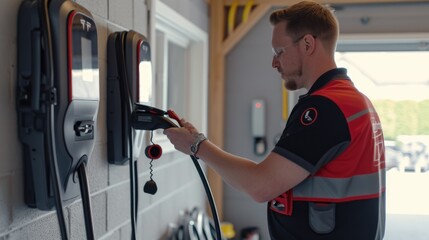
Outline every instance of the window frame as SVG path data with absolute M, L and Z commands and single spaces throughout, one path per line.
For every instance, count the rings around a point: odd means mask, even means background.
M 151 34 L 152 49 L 155 49 L 152 60 L 155 65 L 154 69 L 155 75 L 153 87 L 153 99 L 154 104 L 158 102 L 162 99 L 163 106 L 154 106 L 166 110 L 168 83 L 168 66 L 168 51 L 164 51 L 168 48 L 169 41 L 182 47 L 187 50 L 186 55 L 188 59 L 187 80 L 186 92 L 187 100 L 187 116 L 180 116 L 192 122 L 197 129 L 204 133 L 207 132 L 208 82 L 208 34 L 190 21 L 160 1 L 156 1 L 154 6 L 155 10 L 154 21 Z M 153 140 L 158 144 L 162 144 L 164 152 L 169 152 L 175 150 L 162 131 L 154 131 Z M 156 35 L 156 31 L 164 32 L 164 41 L 161 43 L 157 42 Z M 157 57 L 162 57 L 163 68 L 159 69 Z

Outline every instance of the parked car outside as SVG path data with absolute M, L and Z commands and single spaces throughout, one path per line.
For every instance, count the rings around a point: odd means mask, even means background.
M 387 140 L 385 140 L 385 156 L 386 166 L 386 170 L 395 169 L 399 170 L 400 162 L 402 158 L 402 153 L 399 147 L 397 146 L 395 141 Z
M 429 136 L 423 136 L 417 135 L 415 136 L 398 136 L 398 141 L 400 146 L 399 150 L 402 156 L 398 164 L 400 172 L 425 172 L 429 170 Z

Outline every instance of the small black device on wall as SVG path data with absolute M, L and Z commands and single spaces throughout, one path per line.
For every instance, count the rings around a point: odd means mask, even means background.
M 99 78 L 97 32 L 96 25 L 90 12 L 75 2 L 64 0 L 24 0 L 20 7 L 18 17 L 18 73 L 16 99 L 18 118 L 18 134 L 23 147 L 24 165 L 25 201 L 28 206 L 44 210 L 51 210 L 56 207 L 63 240 L 68 238 L 62 209 L 63 205 L 67 205 L 78 199 L 80 189 L 83 205 L 88 239 L 94 239 L 88 184 L 86 174 L 86 165 L 94 147 L 96 124 L 99 101 Z
M 265 116 L 266 115 L 265 111 L 265 101 L 261 99 L 254 99 L 252 102 L 251 119 L 252 123 L 251 121 L 252 131 L 251 131 L 254 141 L 254 152 L 256 155 L 260 155 L 260 156 L 265 154 L 267 149 L 266 135 Z

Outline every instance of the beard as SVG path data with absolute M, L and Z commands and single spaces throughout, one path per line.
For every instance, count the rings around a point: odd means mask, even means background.
M 294 63 L 287 64 L 285 65 L 286 69 L 283 69 L 281 66 L 278 70 L 281 74 L 281 75 L 284 80 L 284 85 L 286 89 L 293 91 L 301 88 L 304 87 L 303 84 L 302 80 L 303 72 L 303 65 L 302 60 L 299 58 L 292 62 Z
M 284 85 L 287 90 L 291 90 L 292 91 L 297 89 L 298 88 L 297 85 L 296 81 L 291 79 L 284 79 Z
M 284 81 L 284 85 L 286 89 L 291 90 L 296 90 L 300 88 L 302 88 L 302 86 L 299 86 L 298 82 L 299 80 L 302 76 L 302 69 L 300 69 L 288 74 L 282 74 Z

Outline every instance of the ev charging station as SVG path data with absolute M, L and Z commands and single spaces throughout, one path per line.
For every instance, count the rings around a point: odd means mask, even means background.
M 82 200 L 87 240 L 95 239 L 92 220 L 90 192 L 86 172 L 86 167 L 95 143 L 95 134 L 99 101 L 99 78 L 97 32 L 96 25 L 90 12 L 73 1 L 67 0 L 24 0 L 20 7 L 18 17 L 18 66 L 16 100 L 19 139 L 23 147 L 25 203 L 30 207 L 50 212 L 55 206 L 62 240 L 69 239 L 63 208 L 79 199 L 79 191 Z M 143 130 L 150 131 L 179 126 L 169 119 L 179 121 L 178 117 L 172 110 L 164 111 L 144 104 L 150 104 L 152 74 L 150 44 L 144 36 L 134 31 L 124 31 L 111 34 L 108 40 L 107 118 L 108 136 L 108 160 L 110 164 L 123 165 L 128 162 L 130 167 L 130 186 L 132 239 L 136 239 L 136 226 L 138 211 L 138 180 L 137 161 L 143 141 Z M 205 189 L 214 219 L 214 227 L 206 221 L 204 233 L 207 239 L 222 239 L 218 217 L 213 197 L 205 175 L 195 157 L 191 156 Z M 162 153 L 161 147 L 155 143 L 146 147 L 145 154 L 152 161 L 160 157 Z M 143 187 L 144 192 L 152 195 L 156 193 L 157 187 L 151 173 L 150 179 Z
M 132 127 L 131 118 L 132 112 L 136 104 L 141 102 L 146 104 L 150 102 L 150 96 L 146 93 L 151 93 L 152 73 L 150 45 L 147 40 L 143 35 L 131 30 L 129 31 L 116 32 L 109 35 L 107 47 L 108 65 L 107 94 L 107 118 L 108 140 L 108 162 L 111 164 L 120 165 L 129 164 L 130 172 L 130 200 L 132 239 L 136 239 L 136 227 L 138 215 L 138 174 L 137 161 L 144 138 L 144 133 L 141 131 L 135 131 Z M 154 190 L 152 194 L 156 193 L 156 184 Z
M 18 17 L 18 73 L 16 101 L 17 105 L 19 138 L 23 146 L 25 186 L 25 201 L 28 206 L 42 210 L 51 210 L 56 207 L 62 239 L 68 239 L 66 226 L 62 207 L 70 204 L 79 198 L 79 192 L 82 198 L 87 238 L 94 239 L 89 188 L 86 173 L 86 165 L 94 147 L 96 123 L 99 101 L 99 79 L 97 33 L 96 25 L 90 12 L 76 3 L 68 0 L 24 0 L 20 7 Z
M 110 164 L 122 165 L 128 162 L 130 169 L 130 200 L 132 240 L 137 238 L 138 195 L 139 191 L 138 185 L 137 156 L 142 145 L 143 130 L 150 131 L 169 128 L 179 126 L 169 119 L 173 119 L 179 124 L 179 118 L 172 110 L 164 111 L 144 104 L 150 104 L 150 97 L 152 77 L 150 44 L 144 36 L 134 30 L 110 33 L 107 46 L 108 65 L 107 94 L 107 107 L 108 149 L 108 160 Z M 196 158 L 192 156 L 191 157 L 205 188 L 214 219 L 215 228 L 207 223 L 206 239 L 222 239 L 217 212 L 211 191 L 204 173 Z M 145 155 L 152 161 L 160 157 L 162 153 L 161 146 L 153 143 L 145 148 Z M 143 188 L 143 192 L 153 195 L 157 193 L 157 186 L 152 177 L 152 169 L 150 169 L 150 180 L 146 182 Z
M 108 47 L 107 52 L 108 56 L 107 105 L 108 149 L 108 159 L 109 163 L 117 165 L 123 165 L 127 163 L 133 153 L 134 158 L 138 158 L 139 148 L 142 144 L 143 136 L 140 131 L 133 131 L 131 128 L 131 112 L 135 103 L 149 104 L 151 100 L 150 97 L 152 78 L 151 53 L 150 45 L 144 36 L 132 30 L 130 31 L 116 32 L 111 34 L 108 39 Z M 134 135 L 132 141 L 129 141 L 131 132 Z M 134 150 L 131 154 L 129 145 L 135 143 L 131 146 Z

